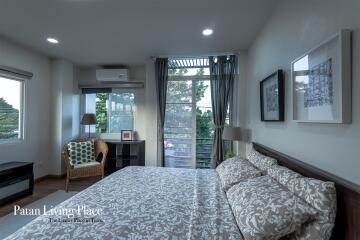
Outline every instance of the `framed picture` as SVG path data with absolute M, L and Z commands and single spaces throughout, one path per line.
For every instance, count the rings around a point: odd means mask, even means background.
M 303 55 L 292 62 L 291 70 L 292 74 L 293 114 L 293 120 L 299 122 L 330 123 L 351 123 L 351 30 L 342 30 L 337 34 L 318 46 Z
M 282 70 L 278 70 L 278 71 L 272 74 L 260 82 L 260 93 L 261 115 L 261 121 L 284 121 L 284 79 Z
M 121 130 L 121 140 L 124 141 L 133 141 L 133 131 L 131 130 Z

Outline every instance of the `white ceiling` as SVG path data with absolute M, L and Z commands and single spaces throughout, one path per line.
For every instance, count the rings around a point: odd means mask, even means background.
M 111 64 L 139 65 L 144 63 L 150 56 L 169 55 L 197 55 L 237 51 L 247 49 L 271 13 L 278 0 L 1 0 L 0 15 L 0 34 L 7 38 L 53 57 L 61 57 L 85 66 Z M 56 46 L 50 45 L 45 40 L 49 35 L 56 38 L 61 42 Z M 213 28 L 214 34 L 209 37 L 202 36 L 201 32 L 206 27 Z

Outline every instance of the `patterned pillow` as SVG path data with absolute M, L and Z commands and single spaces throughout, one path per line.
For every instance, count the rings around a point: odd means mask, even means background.
M 334 224 L 336 213 L 336 190 L 333 182 L 326 182 L 319 180 L 305 177 L 285 167 L 277 165 L 275 165 L 268 169 L 268 175 L 272 177 L 294 194 L 302 199 L 320 212 L 312 221 L 305 224 L 294 233 L 286 237 L 286 239 L 294 239 L 298 240 L 313 239 L 326 240 L 330 238 Z
M 310 219 L 317 214 L 316 210 L 301 199 L 285 189 L 270 176 L 263 176 L 244 181 L 237 184 L 228 190 L 227 195 L 229 203 L 232 209 L 239 228 L 245 239 L 268 240 L 278 239 L 293 232 Z
M 295 180 L 292 184 L 291 191 L 296 195 L 304 200 L 320 212 L 313 221 L 306 224 L 300 229 L 290 236 L 288 239 L 295 239 L 299 240 L 312 239 L 317 239 L 326 240 L 330 239 L 331 235 L 335 222 L 337 206 L 336 195 L 336 189 L 334 183 L 330 182 L 325 182 L 320 180 L 309 178 L 303 177 Z
M 224 191 L 227 191 L 230 187 L 243 180 L 247 179 L 261 176 L 261 171 L 260 171 L 253 166 L 249 161 L 245 160 L 242 159 L 238 157 L 234 157 L 226 160 L 219 165 L 216 169 L 217 172 L 220 178 L 221 184 Z
M 69 142 L 68 144 L 69 162 L 70 165 L 75 165 L 95 161 L 94 141 L 87 141 L 83 142 Z
M 289 190 L 294 193 L 293 189 L 294 187 L 294 181 L 299 178 L 300 178 L 304 177 L 298 173 L 291 170 L 285 167 L 278 165 L 274 165 L 269 168 L 268 169 L 268 175 L 275 179 L 276 180 L 281 184 L 287 188 Z
M 277 163 L 276 159 L 263 155 L 256 151 L 257 150 L 252 149 L 250 153 L 248 154 L 247 159 L 254 165 L 258 168 L 262 170 L 265 175 L 267 174 L 267 170 L 272 166 L 277 164 Z

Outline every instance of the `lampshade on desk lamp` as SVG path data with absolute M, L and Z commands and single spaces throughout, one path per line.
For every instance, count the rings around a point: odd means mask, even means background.
M 243 128 L 237 127 L 224 127 L 223 132 L 222 139 L 225 140 L 235 141 L 239 141 L 243 140 L 242 129 Z M 228 151 L 230 152 L 225 153 L 225 158 L 227 158 L 235 156 L 235 155 L 232 151 Z
M 80 124 L 84 125 L 88 125 L 89 131 L 89 139 L 90 137 L 90 126 L 93 125 L 97 124 L 97 122 L 95 114 L 85 113 L 83 116 L 81 121 Z
M 239 127 L 224 127 L 223 132 L 222 138 L 223 140 L 227 140 L 238 141 L 243 140 L 242 137 L 242 129 Z

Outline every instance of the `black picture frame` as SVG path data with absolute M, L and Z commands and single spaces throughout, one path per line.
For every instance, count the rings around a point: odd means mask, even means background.
M 261 117 L 261 121 L 268 122 L 280 122 L 284 121 L 284 111 L 285 103 L 284 74 L 282 70 L 277 70 L 276 72 L 270 75 L 260 82 L 260 99 Z M 267 117 L 265 113 L 265 105 L 264 86 L 265 84 L 269 84 L 270 81 L 275 81 L 277 85 L 275 92 L 279 93 L 273 97 L 269 98 L 272 100 L 276 99 L 277 103 L 276 117 L 272 118 Z

